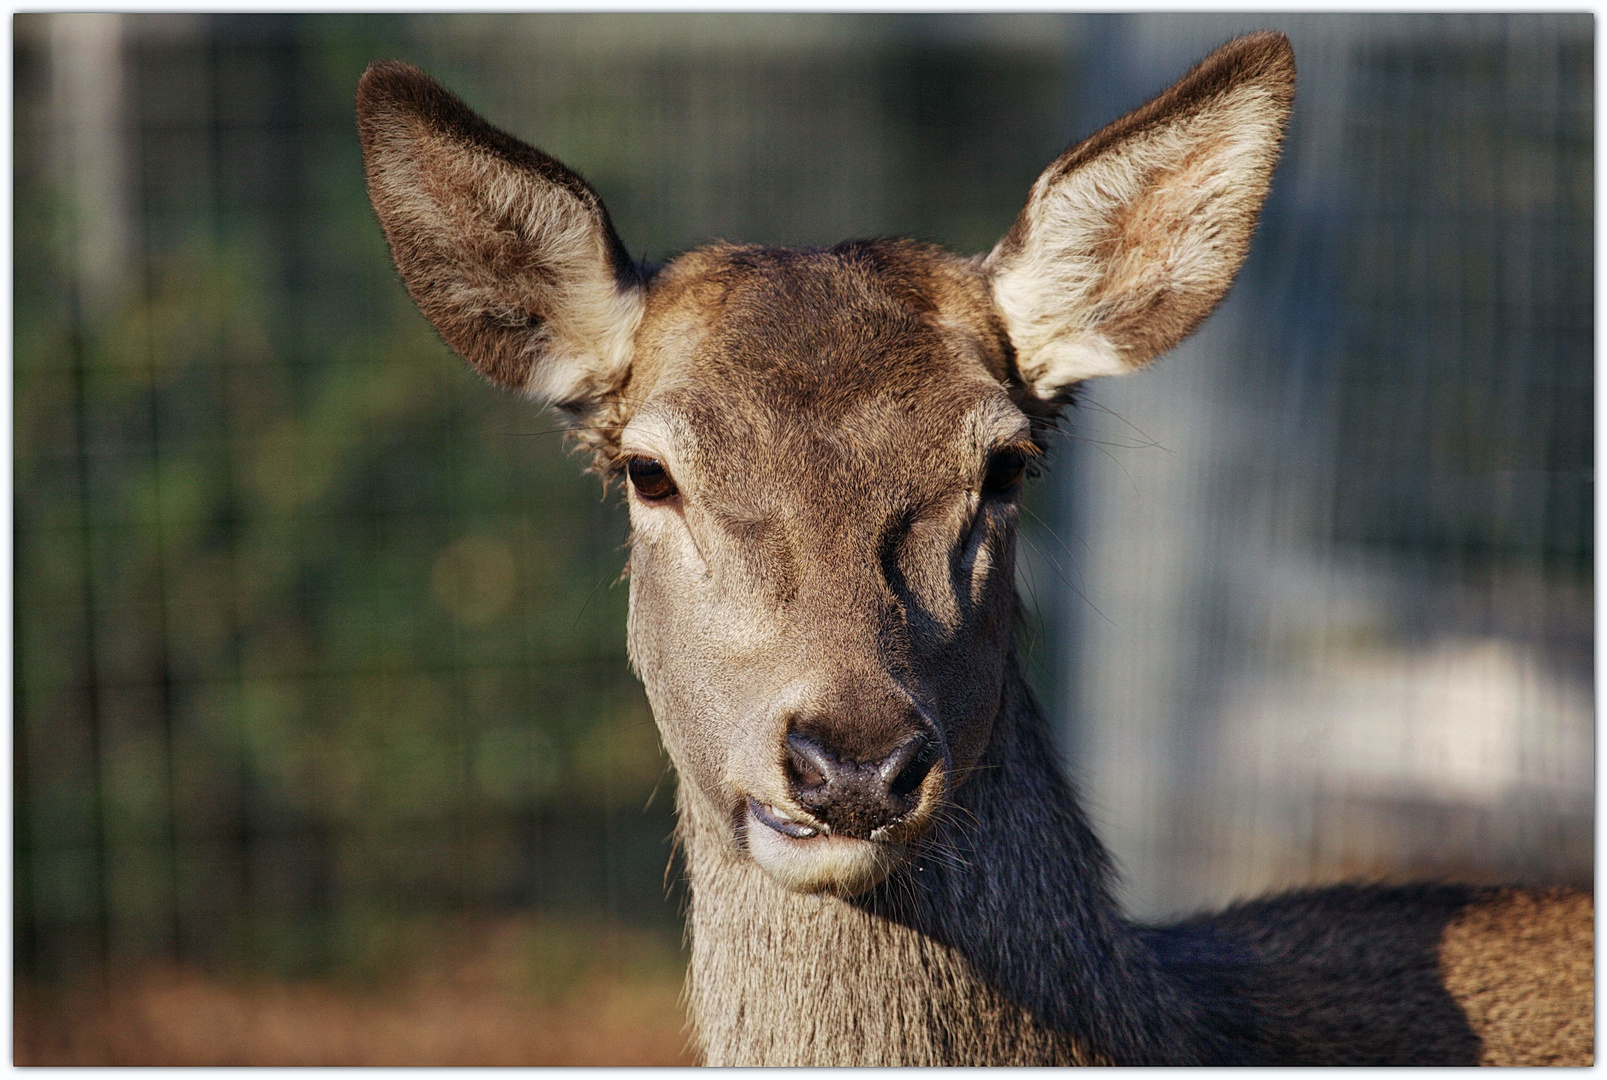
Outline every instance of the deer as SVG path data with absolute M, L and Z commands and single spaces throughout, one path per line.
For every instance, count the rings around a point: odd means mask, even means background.
M 493 126 L 425 74 L 397 61 L 371 64 L 357 88 L 358 125 L 370 198 L 405 289 L 448 346 L 491 383 L 561 411 L 590 466 L 622 486 L 630 521 L 628 649 L 677 777 L 677 842 L 686 875 L 690 1033 L 707 1065 L 1588 1064 L 1593 1060 L 1593 896 L 1588 890 L 1438 883 L 1307 886 L 1161 927 L 1130 923 L 1116 904 L 1112 861 L 1090 827 L 1017 656 L 1014 546 L 1022 488 L 1083 381 L 1134 372 L 1186 338 L 1223 298 L 1245 257 L 1281 148 L 1296 86 L 1293 48 L 1280 32 L 1258 32 L 1224 44 L 1151 102 L 1070 147 L 1039 176 L 1009 231 L 988 254 L 965 257 L 910 239 L 868 239 L 809 249 L 712 243 L 653 266 L 630 257 L 594 187 L 557 160 Z

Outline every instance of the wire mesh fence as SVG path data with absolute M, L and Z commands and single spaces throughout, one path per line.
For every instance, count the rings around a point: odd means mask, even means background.
M 1071 610 L 1072 743 L 1139 912 L 1158 917 L 1294 884 L 1361 876 L 1589 881 L 1593 868 L 1593 24 L 1585 17 L 1355 17 L 1285 18 L 1301 69 L 1299 96 L 1282 163 L 1245 271 L 1223 310 L 1151 376 L 1092 387 L 1084 428 L 1126 443 L 1098 454 L 1081 449 L 1066 492 L 1086 548 L 1085 599 Z M 1135 18 L 1120 37 L 1112 112 L 1133 105 L 1189 58 L 1241 27 L 1234 18 Z
M 90 981 L 116 1000 L 190 1001 L 180 980 L 153 998 L 145 970 L 384 987 L 420 965 L 468 971 L 441 942 L 486 941 L 524 960 L 491 981 L 509 995 L 604 994 L 599 978 L 661 991 L 676 980 L 677 876 L 667 872 L 673 782 L 624 652 L 623 509 L 563 451 L 557 421 L 489 390 L 441 345 L 398 286 L 365 197 L 350 105 L 363 66 L 393 56 L 424 66 L 493 120 L 571 164 L 598 187 L 631 251 L 654 261 L 712 239 L 808 244 L 905 233 L 979 253 L 1005 232 L 1036 174 L 1068 141 L 1140 103 L 1222 39 L 1262 24 L 1290 30 L 1304 80 L 1285 160 L 1241 285 L 1204 333 L 1151 373 L 1091 392 L 1051 483 L 1039 486 L 1023 551 L 1033 678 L 1067 718 L 1067 749 L 1127 874 L 1135 911 L 1154 914 L 1292 879 L 1419 869 L 1565 879 L 1590 876 L 1593 500 L 1593 30 L 1588 17 L 578 16 L 19 15 L 14 22 L 15 947 L 20 1049 L 59 1062 L 187 1060 L 175 1044 L 84 1042 L 95 1024 L 51 993 Z M 305 1057 L 243 1037 L 235 1060 L 365 1061 L 348 1031 Z M 600 1061 L 536 1040 L 493 1060 Z M 419 1038 L 423 1060 L 466 1061 L 461 1043 Z M 679 1018 L 664 1039 L 630 1061 L 676 1059 Z M 584 1007 L 521 1023 L 578 1024 Z M 360 1009 L 349 1025 L 410 1024 Z

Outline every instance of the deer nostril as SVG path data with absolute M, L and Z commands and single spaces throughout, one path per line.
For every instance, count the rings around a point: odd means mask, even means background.
M 878 769 L 891 794 L 898 800 L 904 800 L 919 786 L 929 773 L 938 758 L 937 746 L 934 740 L 922 735 L 908 741 L 895 750 Z
M 799 733 L 791 733 L 787 738 L 789 769 L 794 785 L 802 789 L 816 788 L 828 783 L 836 764 L 828 751 L 813 740 Z

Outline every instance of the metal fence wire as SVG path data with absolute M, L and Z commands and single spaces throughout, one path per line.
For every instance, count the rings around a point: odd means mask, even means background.
M 1155 914 L 1289 880 L 1411 871 L 1588 879 L 1593 791 L 1593 26 L 1589 17 L 735 16 L 262 16 L 21 14 L 14 18 L 14 921 L 19 974 L 62 981 L 149 960 L 282 974 L 379 971 L 454 918 L 514 910 L 570 912 L 675 932 L 675 874 L 667 874 L 673 781 L 624 653 L 624 510 L 563 450 L 556 420 L 488 389 L 437 340 L 398 285 L 364 195 L 351 95 L 368 61 L 397 56 L 429 69 L 494 121 L 571 163 L 600 189 L 630 250 L 656 260 L 710 239 L 828 244 L 852 235 L 912 234 L 977 253 L 1006 231 L 1037 172 L 1070 140 L 1140 103 L 1235 31 L 1284 25 L 1301 59 L 1302 91 L 1284 162 L 1241 283 L 1205 332 L 1146 375 L 1093 390 L 1035 503 L 1023 556 L 1035 680 L 1067 724 L 1066 750 L 1127 875 L 1135 911 Z

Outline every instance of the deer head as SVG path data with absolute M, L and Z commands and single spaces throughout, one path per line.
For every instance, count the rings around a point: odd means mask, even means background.
M 811 250 L 715 245 L 650 269 L 630 259 L 594 189 L 562 164 L 489 125 L 421 72 L 396 62 L 372 65 L 359 86 L 358 112 L 370 194 L 406 287 L 449 345 L 492 382 L 564 409 L 602 470 L 625 478 L 631 525 L 629 649 L 682 782 L 681 807 L 791 890 L 857 893 L 875 884 L 915 851 L 955 788 L 984 757 L 1012 659 L 1014 542 L 1022 478 L 1041 452 L 1047 424 L 1081 380 L 1135 370 L 1182 340 L 1221 299 L 1241 263 L 1277 157 L 1293 91 L 1293 55 L 1283 36 L 1264 32 L 1226 44 L 1156 100 L 1064 152 L 1038 179 L 1013 227 L 988 256 L 964 258 L 912 241 L 859 241 Z

